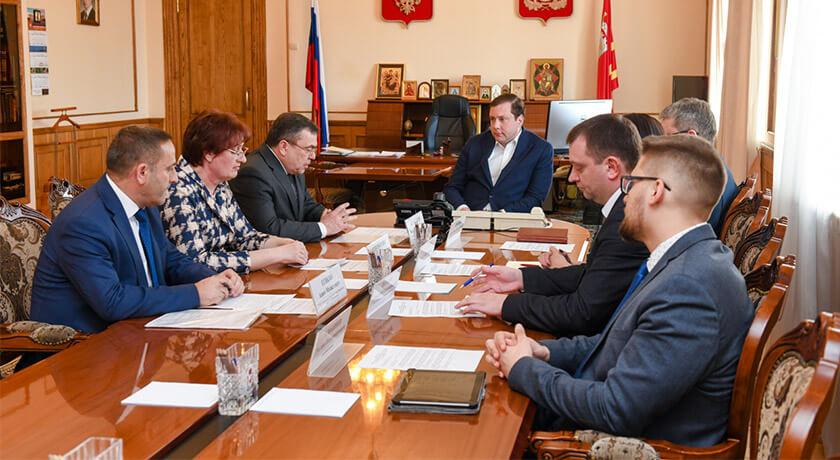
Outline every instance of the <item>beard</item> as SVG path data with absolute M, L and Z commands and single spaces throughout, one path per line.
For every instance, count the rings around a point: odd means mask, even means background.
M 642 237 L 641 220 L 640 216 L 633 216 L 626 214 L 620 225 L 619 230 L 619 234 L 624 241 L 629 242 L 642 242 L 641 237 Z

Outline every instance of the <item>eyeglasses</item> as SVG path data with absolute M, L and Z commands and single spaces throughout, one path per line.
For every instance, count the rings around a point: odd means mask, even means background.
M 622 176 L 620 186 L 622 193 L 628 194 L 632 187 L 635 182 L 647 180 L 662 180 L 658 177 L 642 176 Z M 666 190 L 671 191 L 671 189 L 663 180 L 662 183 Z
M 304 147 L 294 143 L 290 142 L 287 141 L 289 145 L 292 145 L 301 150 L 305 152 L 309 155 L 315 155 L 317 152 L 317 146 L 313 147 Z
M 685 129 L 687 130 L 683 130 L 668 134 L 669 135 L 685 134 L 690 133 L 691 129 Z
M 229 152 L 232 153 L 235 158 L 240 158 L 244 156 L 248 150 L 248 147 L 243 144 L 241 144 L 233 148 L 224 149 Z

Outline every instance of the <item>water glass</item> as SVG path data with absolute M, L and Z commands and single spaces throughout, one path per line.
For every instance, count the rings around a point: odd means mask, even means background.
M 244 414 L 258 399 L 258 371 L 259 345 L 255 343 L 235 343 L 226 349 L 217 351 L 217 356 L 215 361 L 218 393 L 218 410 L 220 415 L 238 416 Z
M 48 456 L 49 460 L 123 460 L 123 441 L 119 438 L 97 437 L 90 437 L 70 451 L 63 455 L 51 454 Z

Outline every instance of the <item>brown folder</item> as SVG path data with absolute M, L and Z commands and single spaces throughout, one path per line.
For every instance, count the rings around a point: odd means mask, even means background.
M 567 238 L 568 230 L 565 228 L 522 228 L 517 232 L 516 241 L 521 242 L 554 243 L 567 243 Z

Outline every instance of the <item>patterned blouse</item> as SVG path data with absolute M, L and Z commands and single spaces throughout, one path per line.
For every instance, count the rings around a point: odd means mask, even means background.
M 180 251 L 195 260 L 205 264 L 220 272 L 229 267 L 239 273 L 246 273 L 250 271 L 251 259 L 248 251 L 260 249 L 270 236 L 253 228 L 244 215 L 234 198 L 227 182 L 219 183 L 212 195 L 190 164 L 183 157 L 176 164 L 177 182 L 170 186 L 169 193 L 161 209 L 161 216 L 164 229 L 168 237 Z

